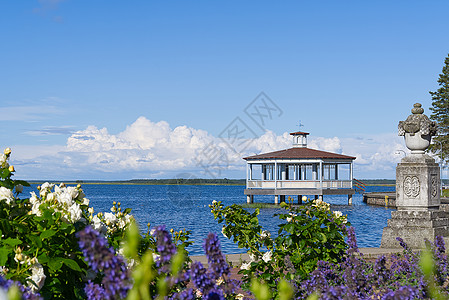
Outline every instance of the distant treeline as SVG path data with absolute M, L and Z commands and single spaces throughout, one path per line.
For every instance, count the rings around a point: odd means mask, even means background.
M 77 180 L 76 183 L 100 183 L 107 184 L 105 183 L 114 184 L 131 184 L 154 185 L 207 185 L 246 185 L 246 179 L 229 179 L 225 178 L 221 179 L 208 179 L 196 178 L 192 179 L 176 178 L 171 179 L 137 179 L 117 181 L 97 181 L 87 180 L 85 181 L 81 180 Z

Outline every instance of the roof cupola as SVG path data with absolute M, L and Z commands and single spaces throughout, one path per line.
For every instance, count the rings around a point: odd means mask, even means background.
M 299 132 L 293 132 L 289 134 L 293 136 L 293 147 L 302 148 L 307 148 L 307 135 L 309 135 L 309 133 L 305 132 L 297 131 Z

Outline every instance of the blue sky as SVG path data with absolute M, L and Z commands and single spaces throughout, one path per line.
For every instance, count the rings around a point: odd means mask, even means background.
M 170 178 L 183 174 L 201 177 L 243 178 L 245 174 L 243 156 L 287 147 L 291 144 L 287 132 L 301 130 L 310 132 L 309 146 L 357 156 L 355 178 L 395 178 L 395 166 L 401 156 L 394 152 L 407 149 L 397 134 L 397 122 L 406 118 L 415 102 L 421 102 L 427 114 L 431 105 L 429 91 L 437 89 L 437 79 L 449 50 L 447 27 L 448 1 L 127 1 L 40 0 L 36 1 L 0 1 L 0 135 L 0 146 L 13 148 L 11 163 L 16 166 L 16 178 L 27 179 L 103 179 Z M 262 100 L 258 96 L 262 91 L 278 109 L 261 127 L 244 112 Z M 236 123 L 244 124 L 252 140 L 240 150 L 220 138 Z M 228 158 L 212 172 L 205 169 L 204 164 L 212 164 L 212 158 L 203 155 L 217 150 Z

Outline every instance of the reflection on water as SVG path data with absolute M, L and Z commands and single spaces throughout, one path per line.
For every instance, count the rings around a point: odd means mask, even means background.
M 203 255 L 202 242 L 209 232 L 218 232 L 223 251 L 228 254 L 246 252 L 232 242 L 221 235 L 221 227 L 214 219 L 208 206 L 213 200 L 222 201 L 224 205 L 241 204 L 246 202 L 246 197 L 243 193 L 244 186 L 195 186 L 173 185 L 91 185 L 85 184 L 83 188 L 85 193 L 96 213 L 101 211 L 106 212 L 110 210 L 113 201 L 121 202 L 123 208 L 132 208 L 132 212 L 142 229 L 146 230 L 148 222 L 153 226 L 164 224 L 169 228 L 179 230 L 184 228 L 191 231 L 194 244 L 188 249 L 192 255 Z M 361 194 L 355 194 L 353 200 L 353 206 L 347 206 L 347 196 L 325 196 L 324 201 L 331 203 L 331 210 L 339 210 L 348 215 L 348 219 L 356 229 L 359 247 L 379 247 L 383 228 L 387 223 L 387 219 L 391 217 L 391 209 L 380 207 L 369 206 L 363 203 Z M 278 225 L 281 221 L 273 214 L 281 212 L 282 209 L 268 208 L 261 210 L 259 221 L 264 229 L 268 229 L 273 235 L 277 234 Z M 255 202 L 261 202 L 270 203 L 274 202 L 274 196 L 255 196 Z M 368 187 L 366 191 L 392 191 L 395 187 Z

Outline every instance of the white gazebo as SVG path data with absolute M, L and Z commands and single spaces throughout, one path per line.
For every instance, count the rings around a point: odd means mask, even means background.
M 300 203 L 303 195 L 314 195 L 316 200 L 318 198 L 322 199 L 324 195 L 348 195 L 348 203 L 352 205 L 352 196 L 355 192 L 352 185 L 353 173 L 353 162 L 355 157 L 307 148 L 307 136 L 310 134 L 306 132 L 293 132 L 293 147 L 284 150 L 260 154 L 243 158 L 247 163 L 246 188 L 244 192 L 247 197 L 247 203 L 253 203 L 254 195 L 275 195 L 275 204 L 285 200 L 286 195 L 291 196 L 298 196 L 298 203 Z

